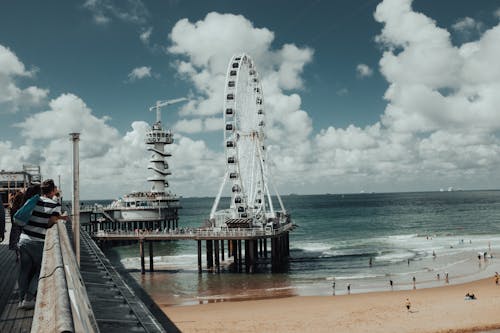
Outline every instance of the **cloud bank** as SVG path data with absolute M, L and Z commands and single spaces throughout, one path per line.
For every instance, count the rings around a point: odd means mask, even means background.
M 169 148 L 174 156 L 169 161 L 173 174 L 170 180 L 173 191 L 185 195 L 215 195 L 224 171 L 222 144 L 216 150 L 201 139 L 193 139 L 194 134 L 199 138 L 211 131 L 221 130 L 221 109 L 227 63 L 233 54 L 245 52 L 253 58 L 260 74 L 264 92 L 268 160 L 273 177 L 282 192 L 306 193 L 417 190 L 435 190 L 453 185 L 465 188 L 499 187 L 500 117 L 497 109 L 500 104 L 500 24 L 483 30 L 476 39 L 458 45 L 452 43 L 452 33 L 459 33 L 459 26 L 448 31 L 431 18 L 412 9 L 412 0 L 384 0 L 377 7 L 373 18 L 383 25 L 375 40 L 382 53 L 377 67 L 389 85 L 383 97 L 387 104 L 378 122 L 362 128 L 353 124 L 345 128 L 325 125 L 320 131 L 313 132 L 313 121 L 303 106 L 300 94 L 306 85 L 303 74 L 314 59 L 314 50 L 307 46 L 290 43 L 275 46 L 274 32 L 264 27 L 255 27 L 251 21 L 241 15 L 210 13 L 196 23 L 184 18 L 175 24 L 169 34 L 167 50 L 179 77 L 192 85 L 192 100 L 180 110 L 180 120 L 175 124 L 176 142 Z M 32 115 L 17 125 L 25 143 L 17 146 L 7 141 L 0 141 L 0 168 L 11 168 L 24 162 L 39 162 L 45 175 L 70 175 L 68 132 L 81 131 L 82 176 L 87 196 L 102 198 L 136 189 L 146 189 L 144 172 L 148 158 L 143 141 L 148 124 L 135 121 L 123 136 L 111 125 L 109 119 L 96 117 L 82 99 L 68 92 L 51 100 L 46 110 Z M 15 85 L 15 77 L 31 75 L 13 52 L 0 46 L 0 63 L 10 64 L 0 68 L 0 91 L 24 91 Z M 358 74 L 366 76 L 371 68 L 358 66 Z M 15 93 L 9 93 L 3 100 L 13 103 Z

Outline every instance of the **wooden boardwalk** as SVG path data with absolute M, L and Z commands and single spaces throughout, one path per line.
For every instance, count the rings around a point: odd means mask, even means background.
M 8 246 L 10 230 L 10 223 L 6 223 L 6 228 L 5 239 L 0 245 L 0 328 L 0 332 L 10 332 L 14 333 L 21 332 L 30 332 L 33 318 L 34 310 L 18 310 L 17 307 L 19 301 L 18 298 L 17 281 L 19 269 L 19 263 L 16 263 L 16 257 L 14 251 L 9 250 Z
M 154 308 L 152 301 L 142 294 L 137 286 L 130 286 L 115 269 L 94 242 L 86 233 L 82 231 L 81 248 L 81 258 L 80 271 L 90 302 L 100 332 L 115 332 L 119 333 L 132 332 L 179 332 L 176 326 L 167 318 L 163 312 L 155 310 L 154 316 L 149 308 Z M 0 245 L 0 332 L 19 333 L 30 333 L 32 325 L 36 326 L 33 320 L 35 310 L 17 310 L 18 300 L 17 281 L 20 263 L 16 263 L 15 252 L 8 249 L 8 242 L 10 231 L 10 223 L 8 223 L 4 241 Z M 145 306 L 145 302 L 149 303 L 149 307 Z

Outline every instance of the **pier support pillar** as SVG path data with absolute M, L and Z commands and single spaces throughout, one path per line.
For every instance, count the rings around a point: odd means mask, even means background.
M 250 247 L 249 240 L 245 240 L 245 272 L 248 273 L 249 273 L 250 269 Z
M 247 240 L 246 243 L 248 242 L 248 255 L 246 256 L 248 259 L 248 265 L 247 265 L 249 274 L 250 273 L 254 273 L 255 269 L 255 255 L 257 247 L 257 240 Z
M 210 271 L 212 271 L 214 267 L 213 266 L 213 241 L 211 240 L 206 240 L 206 247 L 207 265 L 207 269 Z
M 222 240 L 220 241 L 221 249 L 220 251 L 221 255 L 221 260 L 223 261 L 225 260 L 224 255 L 224 240 Z
M 238 272 L 241 272 L 242 264 L 242 243 L 241 245 L 242 240 L 237 240 L 238 250 L 238 264 L 237 268 Z
M 150 260 L 149 264 L 150 268 L 150 272 L 154 272 L 154 268 L 153 251 L 153 241 L 149 241 L 149 260 Z
M 141 261 L 141 274 L 145 275 L 145 267 L 144 250 L 144 241 L 145 240 L 141 239 L 139 241 L 139 246 Z
M 286 232 L 285 236 L 286 238 L 286 257 L 289 258 L 290 256 L 290 251 L 289 236 L 289 232 Z
M 215 266 L 217 273 L 220 273 L 220 269 L 219 252 L 219 240 L 215 240 L 214 242 L 215 248 Z
M 264 257 L 266 258 L 268 257 L 267 248 L 267 238 L 264 238 L 263 243 L 264 241 L 264 246 L 263 244 L 264 250 Z
M 198 273 L 201 274 L 202 272 L 202 242 L 201 240 L 197 240 L 198 254 Z

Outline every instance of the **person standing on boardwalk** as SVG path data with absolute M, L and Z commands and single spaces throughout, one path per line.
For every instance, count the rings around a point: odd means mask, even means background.
M 408 314 L 409 313 L 411 312 L 410 310 L 411 306 L 411 302 L 410 302 L 409 298 L 406 298 L 405 305 L 407 309 Z
M 3 205 L 2 195 L 0 192 L 0 242 L 3 242 L 4 238 L 5 230 L 5 221 L 6 223 L 5 209 Z
M 36 294 L 42 259 L 45 236 L 47 229 L 53 226 L 60 219 L 67 219 L 67 216 L 61 216 L 61 205 L 52 199 L 57 191 L 57 189 L 52 179 L 48 179 L 43 182 L 41 186 L 41 196 L 37 202 L 28 224 L 24 226 L 20 237 L 19 246 L 21 258 L 21 264 L 18 281 L 19 289 L 19 303 L 18 308 L 25 309 L 30 309 L 34 308 L 35 302 L 34 298 Z
M 31 185 L 25 192 L 21 191 L 16 192 L 11 196 L 9 206 L 10 204 L 11 228 L 9 238 L 9 250 L 16 251 L 16 262 L 19 262 L 20 256 L 18 243 L 19 241 L 22 228 L 14 222 L 14 216 L 17 211 L 23 206 L 24 202 L 36 194 L 40 194 L 40 185 L 39 184 L 35 185 Z

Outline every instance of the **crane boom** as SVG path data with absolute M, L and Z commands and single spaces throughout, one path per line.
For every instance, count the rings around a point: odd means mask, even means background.
M 180 98 L 162 101 L 157 101 L 155 105 L 149 108 L 149 112 L 150 111 L 156 110 L 156 120 L 158 123 L 161 122 L 161 114 L 160 112 L 162 107 L 174 104 L 185 101 L 189 100 L 188 99 L 184 97 Z

